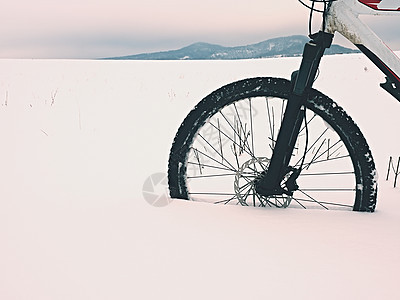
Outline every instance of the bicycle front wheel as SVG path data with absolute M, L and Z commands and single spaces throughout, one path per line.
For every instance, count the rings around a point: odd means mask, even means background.
M 307 208 L 338 209 L 374 212 L 377 192 L 375 165 L 369 148 L 360 130 L 344 110 L 329 98 L 316 90 L 312 90 L 306 104 L 306 113 L 289 166 L 291 170 L 300 169 L 300 174 L 296 181 L 298 188 L 290 195 L 276 195 L 265 197 L 258 194 L 255 189 L 255 182 L 268 167 L 290 92 L 291 84 L 288 80 L 276 78 L 253 78 L 231 83 L 215 91 L 201 101 L 189 114 L 180 126 L 173 143 L 169 159 L 168 177 L 170 196 L 176 198 L 215 203 L 284 208 L 288 207 Z

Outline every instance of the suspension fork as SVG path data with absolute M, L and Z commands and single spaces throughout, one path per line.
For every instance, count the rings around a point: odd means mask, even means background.
M 292 73 L 292 90 L 288 100 L 280 130 L 275 145 L 268 169 L 259 177 L 256 183 L 256 192 L 264 196 L 280 195 L 285 194 L 292 195 L 294 190 L 298 188 L 295 182 L 301 170 L 294 171 L 291 176 L 294 176 L 289 180 L 291 184 L 286 184 L 286 189 L 280 185 L 289 170 L 289 164 L 295 145 L 305 114 L 305 109 L 304 105 L 307 100 L 309 92 L 314 82 L 321 59 L 326 49 L 330 47 L 334 35 L 321 31 L 310 36 L 311 40 L 305 45 L 300 69 Z

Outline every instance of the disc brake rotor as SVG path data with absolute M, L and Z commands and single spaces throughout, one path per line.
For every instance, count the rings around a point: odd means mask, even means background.
M 292 197 L 287 195 L 279 195 L 266 197 L 256 193 L 255 184 L 258 178 L 260 178 L 261 174 L 267 170 L 269 165 L 270 159 L 263 157 L 254 157 L 244 163 L 238 170 L 235 175 L 234 186 L 234 191 L 238 200 L 242 205 L 247 206 L 251 205 L 254 206 L 268 206 L 272 207 L 285 208 L 289 206 L 292 199 Z

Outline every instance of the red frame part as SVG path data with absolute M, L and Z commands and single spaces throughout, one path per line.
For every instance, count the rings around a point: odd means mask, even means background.
M 397 8 L 396 7 L 388 8 L 379 7 L 379 4 L 382 2 L 387 2 L 384 0 L 357 0 L 361 3 L 373 9 L 383 11 L 400 11 L 400 1 Z M 393 6 L 396 6 L 398 4 L 393 4 Z

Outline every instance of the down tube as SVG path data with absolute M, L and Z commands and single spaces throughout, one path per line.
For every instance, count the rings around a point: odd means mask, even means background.
M 398 75 L 375 54 L 365 46 L 361 44 L 356 44 L 356 45 L 360 50 L 362 52 L 383 72 L 387 77 L 391 79 L 392 82 L 398 82 L 400 85 L 400 79 Z
M 359 19 L 357 15 L 347 6 L 342 2 L 338 0 L 337 5 L 333 4 L 327 19 L 327 31 L 333 33 L 336 31 L 340 33 L 362 51 L 367 57 L 371 59 L 373 63 L 377 65 L 380 70 L 394 82 L 400 83 L 400 60 L 396 55 L 371 29 Z

